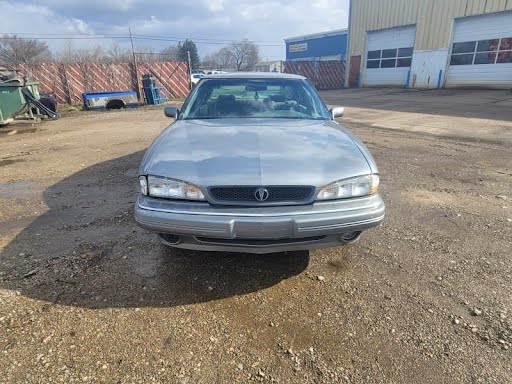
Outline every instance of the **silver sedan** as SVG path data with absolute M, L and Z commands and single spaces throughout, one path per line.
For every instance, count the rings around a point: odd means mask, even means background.
M 148 150 L 140 167 L 140 192 L 135 207 L 136 221 L 141 227 L 159 233 L 165 245 L 196 250 L 266 253 L 344 245 L 358 240 L 362 231 L 378 225 L 384 218 L 385 206 L 378 193 L 379 175 L 375 162 L 368 150 L 353 134 L 333 119 L 343 115 L 343 108 L 328 109 L 312 85 L 303 77 L 294 75 L 234 73 L 208 76 L 200 80 L 181 108 L 166 107 L 165 114 L 176 120 L 159 135 Z

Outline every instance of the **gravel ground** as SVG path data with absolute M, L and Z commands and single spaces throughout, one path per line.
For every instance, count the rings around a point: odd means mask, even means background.
M 367 144 L 380 166 L 387 217 L 383 225 L 366 233 L 359 243 L 342 248 L 261 256 L 238 254 L 193 253 L 162 248 L 156 237 L 137 227 L 133 219 L 137 167 L 147 146 L 168 122 L 160 109 L 99 113 L 76 112 L 61 120 L 37 125 L 15 124 L 0 131 L 0 383 L 88 382 L 93 383 L 248 383 L 512 383 L 512 93 L 497 91 L 441 91 L 359 90 L 323 93 L 327 103 L 348 105 L 343 122 Z

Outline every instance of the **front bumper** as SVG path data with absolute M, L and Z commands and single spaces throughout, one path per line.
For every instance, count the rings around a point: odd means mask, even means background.
M 214 207 L 206 203 L 180 202 L 153 198 L 139 195 L 135 208 L 135 219 L 141 227 L 155 232 L 178 235 L 180 239 L 173 246 L 190 249 L 261 253 L 265 253 L 316 248 L 344 244 L 338 237 L 342 234 L 361 231 L 377 226 L 383 220 L 386 206 L 379 195 L 353 199 L 328 202 L 318 202 L 312 205 L 300 206 L 265 207 L 248 208 L 244 207 Z

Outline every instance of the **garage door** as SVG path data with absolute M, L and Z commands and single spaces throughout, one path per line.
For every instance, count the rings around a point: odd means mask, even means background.
M 411 67 L 416 28 L 414 26 L 395 28 L 372 32 L 368 32 L 367 39 L 367 46 L 365 68 L 363 82 L 363 86 L 383 86 L 387 85 L 392 86 L 404 86 L 407 82 L 408 75 Z
M 455 20 L 455 28 L 449 65 L 446 81 L 446 86 L 481 86 L 501 88 L 507 88 L 512 86 L 512 11 Z

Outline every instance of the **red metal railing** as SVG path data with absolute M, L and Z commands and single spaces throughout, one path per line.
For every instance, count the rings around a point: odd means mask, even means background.
M 80 64 L 66 65 L 58 63 L 48 63 L 35 66 L 23 65 L 18 70 L 23 75 L 32 77 L 40 82 L 39 89 L 43 92 L 54 92 L 59 103 L 82 104 L 82 93 L 89 92 L 101 92 L 135 90 L 140 86 L 137 81 L 137 76 L 140 80 L 143 74 L 152 73 L 156 74 L 161 81 L 167 97 L 176 98 L 187 97 L 189 90 L 189 84 L 187 64 L 182 62 L 153 62 L 149 63 L 138 63 L 136 76 L 132 63 L 111 64 Z
M 344 87 L 345 79 L 345 61 L 333 60 L 331 61 L 288 61 L 284 62 L 284 72 L 286 73 L 302 75 L 309 79 L 318 90 L 335 89 L 339 89 Z

